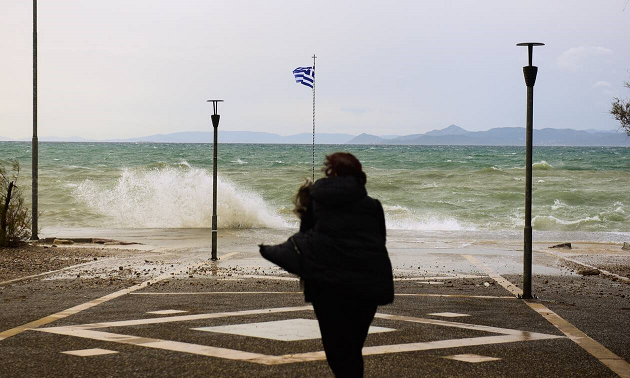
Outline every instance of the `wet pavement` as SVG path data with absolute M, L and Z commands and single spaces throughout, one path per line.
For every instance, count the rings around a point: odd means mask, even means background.
M 236 232 L 222 236 L 219 262 L 209 262 L 207 230 L 192 230 L 188 235 L 171 231 L 133 231 L 122 239 L 143 242 L 142 250 L 121 258 L 100 260 L 96 263 L 0 287 L 0 376 L 204 376 L 225 377 L 266 376 L 332 376 L 325 362 L 320 339 L 313 332 L 314 314 L 300 292 L 298 280 L 269 264 L 258 255 L 256 244 L 284 241 L 291 231 L 262 231 Z M 630 376 L 630 283 L 607 275 L 583 276 L 560 256 L 546 252 L 546 244 L 535 245 L 534 292 L 539 298 L 528 302 L 515 297 L 521 283 L 519 241 L 463 243 L 460 239 L 416 238 L 405 232 L 390 235 L 389 249 L 396 279 L 396 298 L 394 304 L 380 307 L 373 325 L 386 331 L 370 333 L 364 349 L 366 377 L 468 376 Z M 605 262 L 608 249 L 614 263 L 630 254 L 616 252 L 615 245 L 601 246 L 595 255 L 584 254 L 577 244 L 574 258 L 594 264 Z M 90 230 L 92 237 L 107 237 L 107 230 Z

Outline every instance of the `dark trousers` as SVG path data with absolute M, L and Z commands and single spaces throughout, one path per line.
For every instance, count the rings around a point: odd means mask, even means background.
M 324 348 L 328 363 L 333 372 L 337 378 L 354 377 L 363 377 L 364 364 L 363 364 L 362 349 L 367 336 L 369 327 L 375 315 L 377 306 L 370 304 L 365 304 L 355 301 L 345 301 L 327 298 L 314 300 L 313 305 L 320 329 Z

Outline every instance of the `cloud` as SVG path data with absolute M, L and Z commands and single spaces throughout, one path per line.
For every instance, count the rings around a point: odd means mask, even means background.
M 597 81 L 593 86 L 593 88 L 604 87 L 611 87 L 611 84 L 609 82 L 603 81 Z
M 595 57 L 608 56 L 613 54 L 612 50 L 599 46 L 595 47 L 591 46 L 580 46 L 570 48 L 562 53 L 557 59 L 556 62 L 559 67 L 571 71 L 578 71 L 583 68 L 585 62 L 591 58 Z
M 601 89 L 602 91 L 601 93 L 607 97 L 618 97 L 619 95 L 618 91 L 614 90 L 612 84 L 608 82 L 604 81 L 598 81 L 591 87 L 597 89 Z

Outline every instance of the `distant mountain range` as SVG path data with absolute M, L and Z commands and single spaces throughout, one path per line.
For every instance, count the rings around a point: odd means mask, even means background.
M 430 131 L 422 134 L 378 136 L 364 133 L 357 136 L 349 134 L 321 133 L 316 133 L 316 144 L 322 144 L 433 145 L 504 145 L 508 146 L 525 145 L 525 129 L 516 127 L 495 128 L 485 131 L 472 132 L 455 125 L 451 125 L 443 129 Z M 621 146 L 630 147 L 630 138 L 624 132 L 590 130 L 584 131 L 569 129 L 558 129 L 546 128 L 534 130 L 534 144 L 538 146 Z M 168 143 L 213 143 L 213 132 L 178 132 L 169 134 L 158 134 L 142 137 L 125 139 L 93 140 L 76 137 L 63 138 L 55 137 L 40 137 L 40 141 L 69 142 Z M 302 144 L 310 144 L 312 140 L 312 133 L 304 133 L 286 136 L 263 132 L 239 131 L 225 131 L 219 130 L 219 143 Z M 0 137 L 0 141 L 12 141 L 12 139 Z M 18 141 L 31 141 L 29 137 Z
M 87 139 L 79 137 L 39 137 L 39 142 L 103 142 L 126 143 L 213 143 L 213 132 L 202 132 L 192 131 L 190 132 L 181 132 L 166 134 L 157 134 L 140 137 L 124 139 L 113 139 L 101 140 Z M 284 136 L 277 134 L 262 132 L 240 131 L 227 131 L 219 130 L 218 138 L 220 143 L 240 143 L 263 144 L 312 144 L 312 133 L 306 133 Z M 356 136 L 351 134 L 342 134 L 316 133 L 316 143 L 321 144 L 344 144 Z M 0 135 L 0 141 L 31 141 L 31 138 L 13 139 L 2 137 Z
M 494 128 L 486 131 L 470 132 L 454 124 L 444 129 L 431 131 L 424 134 L 417 134 L 388 138 L 366 134 L 362 134 L 348 141 L 347 144 L 383 144 L 394 145 L 398 144 L 409 145 L 508 145 L 525 145 L 525 128 L 510 127 Z M 558 129 L 546 128 L 544 129 L 534 130 L 534 144 L 540 146 L 630 146 L 630 138 L 625 133 L 610 131 L 582 131 L 570 129 Z

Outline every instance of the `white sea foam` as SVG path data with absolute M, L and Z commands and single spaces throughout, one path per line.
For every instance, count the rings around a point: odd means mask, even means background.
M 140 171 L 125 169 L 113 187 L 107 187 L 88 180 L 83 181 L 74 191 L 75 196 L 92 210 L 106 217 L 108 222 L 114 221 L 117 226 L 137 228 L 187 228 L 210 227 L 212 218 L 212 176 L 205 170 L 194 168 L 189 169 L 179 168 L 165 168 Z M 242 189 L 230 182 L 218 177 L 218 224 L 220 228 L 279 228 L 288 226 L 285 221 L 273 211 L 269 207 L 260 196 Z
M 240 165 L 247 164 L 249 163 L 245 161 L 244 161 L 239 158 L 237 158 L 237 159 L 230 162 L 235 163 Z
M 407 208 L 403 206 L 395 205 L 383 205 L 386 219 L 386 224 L 388 229 L 412 230 L 427 231 L 448 231 L 475 230 L 475 227 L 464 226 L 456 218 L 441 215 L 429 214 L 419 214 L 413 210 Z
M 538 162 L 534 162 L 532 165 L 532 169 L 535 170 L 550 170 L 555 168 L 552 165 L 547 162 L 543 160 L 543 161 Z M 522 170 L 526 168 L 523 166 L 516 166 L 509 169 L 516 170 Z
M 612 205 L 614 209 L 604 211 L 599 214 L 599 217 L 607 221 L 618 221 L 622 222 L 626 220 L 626 213 L 624 210 L 624 204 L 620 202 L 616 202 Z
M 578 230 L 582 227 L 589 224 L 599 223 L 603 220 L 599 216 L 587 217 L 572 221 L 560 219 L 556 217 L 552 216 L 535 216 L 532 220 L 532 225 L 534 229 L 539 230 Z
M 503 170 L 496 166 L 490 166 L 492 167 L 487 167 L 480 170 L 480 172 L 485 173 L 502 173 L 503 171 Z
M 612 205 L 615 207 L 616 207 L 614 211 L 622 214 L 625 214 L 624 207 L 626 206 L 621 202 L 616 202 Z
M 554 211 L 567 206 L 566 204 L 561 201 L 557 199 L 555 200 L 554 201 L 554 205 L 551 207 Z
M 533 163 L 532 168 L 534 170 L 548 170 L 553 169 L 553 166 L 545 161 L 540 161 L 542 162 Z

